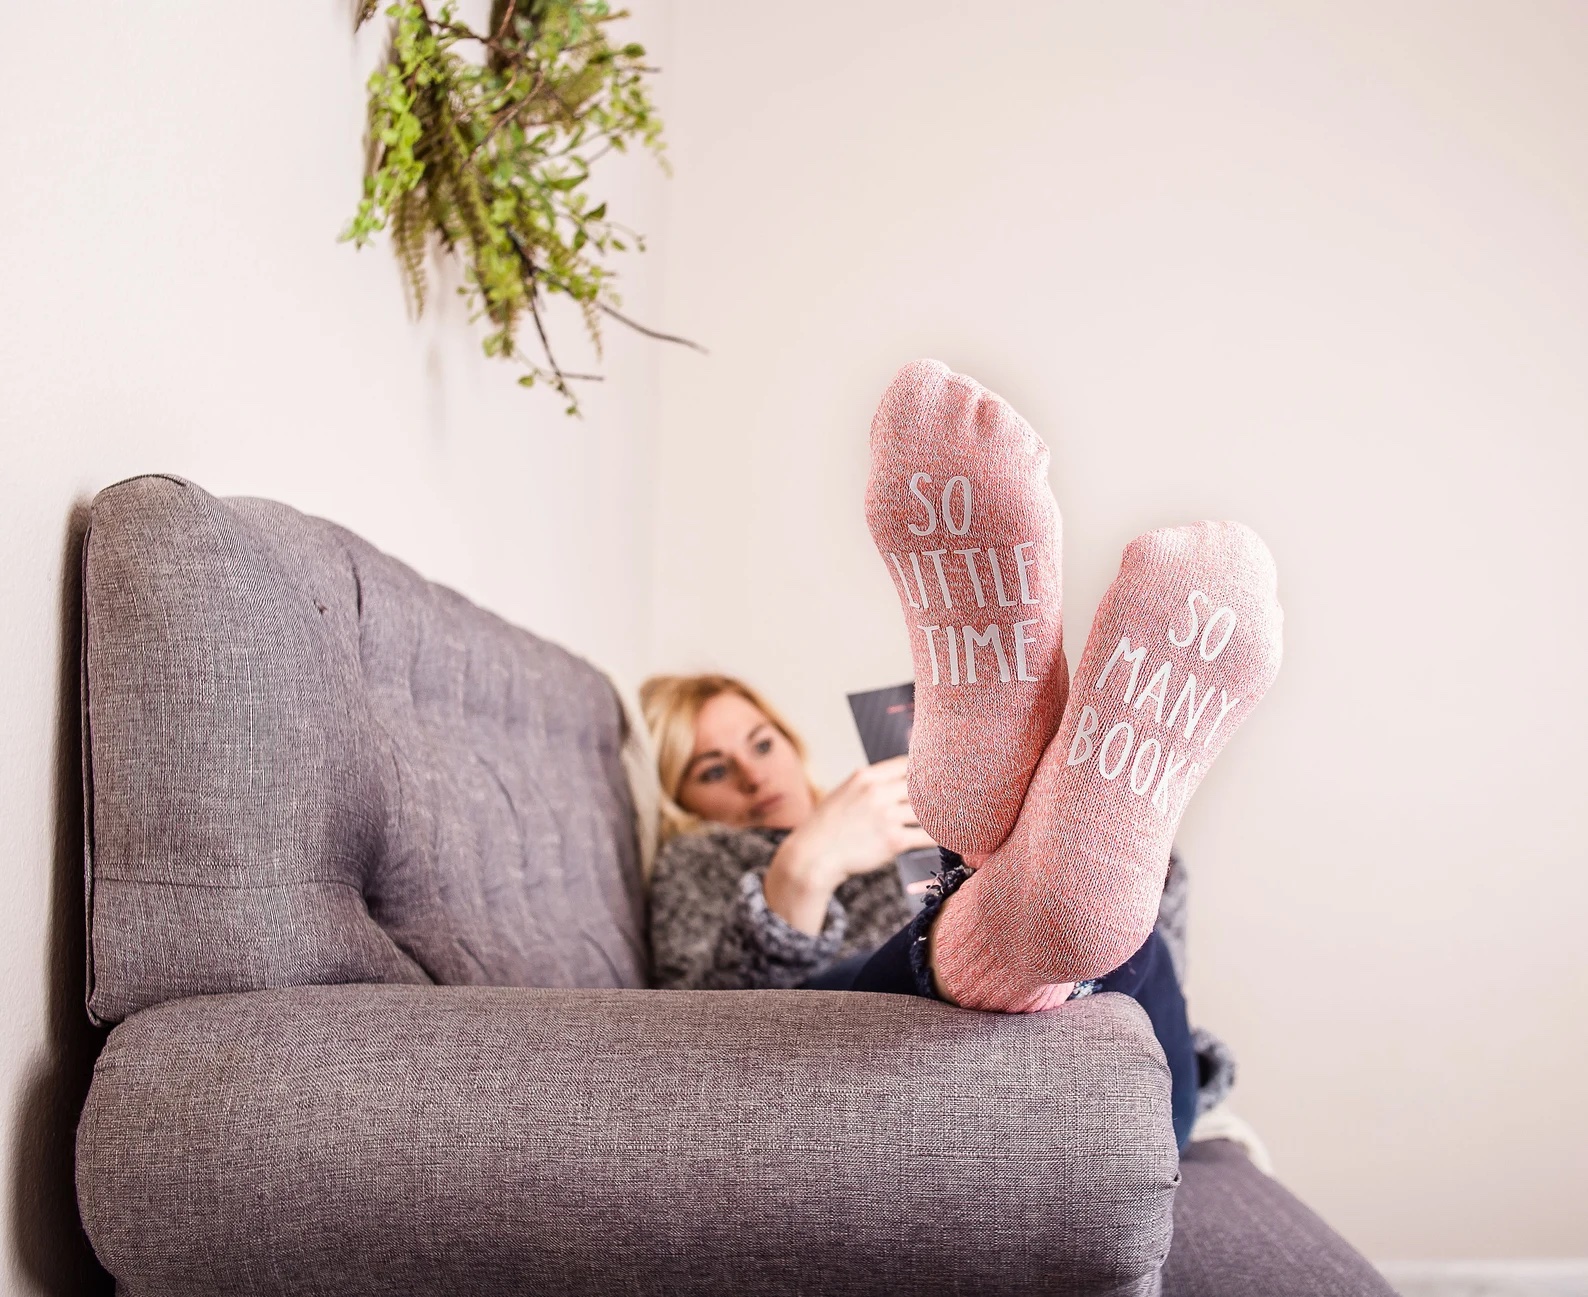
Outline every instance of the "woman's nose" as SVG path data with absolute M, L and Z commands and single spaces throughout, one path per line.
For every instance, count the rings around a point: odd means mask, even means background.
M 747 794 L 752 794 L 758 790 L 759 784 L 759 779 L 754 771 L 746 763 L 738 762 L 736 766 L 739 777 L 739 786 Z

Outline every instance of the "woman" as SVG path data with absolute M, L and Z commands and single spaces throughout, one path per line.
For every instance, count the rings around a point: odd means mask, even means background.
M 1100 605 L 1070 693 L 1059 605 L 1059 519 L 1047 484 L 1048 450 L 1012 409 L 974 382 L 930 360 L 905 367 L 885 394 L 872 428 L 867 520 L 905 611 L 915 665 L 916 711 L 909 763 L 885 762 L 858 773 L 821 798 L 806 773 L 803 744 L 769 704 L 741 682 L 718 676 L 653 678 L 641 691 L 669 809 L 652 881 L 652 940 L 659 985 L 715 988 L 796 987 L 905 993 L 988 1011 L 1040 1012 L 1100 989 L 1132 995 L 1146 1011 L 1170 1067 L 1174 1131 L 1183 1148 L 1194 1118 L 1229 1082 L 1228 1056 L 1210 1047 L 1199 1060 L 1160 914 L 1180 908 L 1172 835 L 1196 786 L 1278 672 L 1281 620 L 1273 562 L 1259 537 L 1238 523 L 1204 523 L 1146 533 L 1127 546 L 1118 577 Z M 944 870 L 913 917 L 890 860 L 931 840 L 941 845 Z
M 892 860 L 903 851 L 935 845 L 913 821 L 906 793 L 903 757 L 860 770 L 823 798 L 808 775 L 804 745 L 786 721 L 754 689 L 728 676 L 654 677 L 641 687 L 641 703 L 657 754 L 663 801 L 662 843 L 651 877 L 651 935 L 657 985 L 693 989 L 759 989 L 797 987 L 848 958 L 872 953 L 910 920 L 916 907 L 905 897 Z
M 642 710 L 654 744 L 663 794 L 661 839 L 650 882 L 650 928 L 656 985 L 676 989 L 850 989 L 877 953 L 908 929 L 918 907 L 906 897 L 894 860 L 901 852 L 932 845 L 913 817 L 905 790 L 904 757 L 862 767 L 824 797 L 808 775 L 804 742 L 776 709 L 748 684 L 726 675 L 654 676 L 641 687 Z M 1221 1102 L 1235 1079 L 1233 1058 L 1221 1040 L 1201 1028 L 1191 1031 L 1187 1056 L 1183 999 L 1163 986 L 1183 976 L 1187 874 L 1178 854 L 1173 854 L 1154 934 L 1168 960 L 1132 961 L 1125 974 L 1092 982 L 1091 990 L 1119 990 L 1145 1001 L 1157 992 L 1171 1021 L 1159 1034 L 1175 1067 L 1176 1134 L 1183 1147 L 1194 1117 Z

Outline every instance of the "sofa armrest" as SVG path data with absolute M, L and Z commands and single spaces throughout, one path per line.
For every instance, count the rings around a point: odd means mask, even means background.
M 85 1226 L 124 1297 L 240 1292 L 309 1294 L 608 1293 L 1154 1293 L 1169 1243 L 1178 1170 L 1163 1057 L 1138 1004 L 1103 994 L 1039 1015 L 986 1015 L 909 997 L 849 993 L 490 989 L 351 985 L 297 988 L 173 1001 L 135 1014 L 113 1032 L 100 1059 L 78 1134 L 78 1189 Z

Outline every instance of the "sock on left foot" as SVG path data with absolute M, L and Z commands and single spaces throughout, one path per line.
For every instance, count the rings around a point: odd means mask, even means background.
M 1060 730 L 1043 755 L 1011 835 L 944 904 L 931 933 L 931 962 L 939 990 L 962 1007 L 1032 1012 L 1061 1000 L 1062 984 L 1104 976 L 1134 955 L 1152 930 L 1174 834 L 1185 806 L 1218 753 L 1270 685 L 1280 664 L 1282 618 L 1274 562 L 1257 534 L 1239 523 L 1206 523 L 1148 533 L 1127 546 L 1119 575 L 1098 609 Z

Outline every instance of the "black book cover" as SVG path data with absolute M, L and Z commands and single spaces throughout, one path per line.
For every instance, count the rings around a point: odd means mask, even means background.
M 847 695 L 867 760 L 871 764 L 894 757 L 907 755 L 914 712 L 914 685 L 909 683 Z M 905 851 L 896 861 L 906 894 L 919 906 L 929 883 L 940 869 L 940 858 L 936 847 Z

